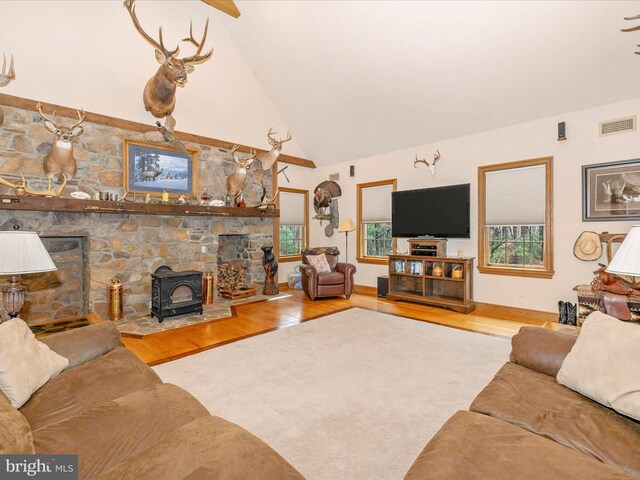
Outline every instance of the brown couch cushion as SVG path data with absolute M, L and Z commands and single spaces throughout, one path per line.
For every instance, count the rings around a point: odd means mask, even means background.
M 542 373 L 555 377 L 557 374 L 565 358 L 571 350 L 576 341 L 577 336 L 538 327 L 522 327 L 519 332 L 512 339 L 512 349 L 510 360 L 512 362 Z
M 628 480 L 633 477 L 556 443 L 510 424 L 484 415 L 460 411 L 453 415 L 430 441 L 416 460 L 404 480 L 485 480 L 504 480 L 525 479 L 536 480 L 551 479 Z
M 148 448 L 165 435 L 194 420 L 209 415 L 205 407 L 186 391 L 174 385 L 166 384 L 158 384 L 95 407 L 73 417 L 33 432 L 36 453 L 42 454 L 66 453 L 79 455 L 79 477 L 85 479 L 93 478 L 134 454 Z
M 93 407 L 135 391 L 161 382 L 156 373 L 125 348 L 120 347 L 94 360 L 63 372 L 39 389 L 20 410 L 34 430 L 38 429 L 81 413 Z
M 25 417 L 12 405 L 4 394 L 0 393 L 0 454 L 31 454 L 35 453 L 33 441 L 32 431 Z
M 345 281 L 345 277 L 343 273 L 337 272 L 332 272 L 328 273 L 324 273 L 318 274 L 318 285 L 342 285 Z
M 48 345 L 55 352 L 69 360 L 69 369 L 92 360 L 122 345 L 120 334 L 113 322 L 105 322 L 59 333 L 38 339 Z
M 194 421 L 165 436 L 150 448 L 131 457 L 99 477 L 100 480 L 148 480 L 201 479 L 232 480 L 249 479 L 272 480 L 304 479 L 301 475 L 275 451 L 265 443 L 239 426 L 217 417 L 206 417 Z
M 584 453 L 598 460 L 640 477 L 640 423 L 619 414 L 557 383 L 554 378 L 508 362 L 498 372 L 494 378 L 472 403 L 470 410 L 490 415 L 551 439 L 561 444 Z

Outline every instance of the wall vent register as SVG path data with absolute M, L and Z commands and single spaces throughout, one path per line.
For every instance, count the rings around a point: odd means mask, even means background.
M 602 136 L 606 136 L 629 132 L 636 131 L 636 116 L 627 117 L 613 120 L 601 122 L 599 124 L 599 134 L 602 138 Z

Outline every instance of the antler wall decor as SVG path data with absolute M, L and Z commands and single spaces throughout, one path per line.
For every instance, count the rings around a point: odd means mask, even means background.
M 640 24 L 636 26 L 624 29 L 621 29 L 622 32 L 631 32 L 635 31 L 640 30 Z M 624 19 L 633 21 L 634 20 L 640 20 L 640 15 L 636 15 L 636 16 L 629 17 L 625 17 Z M 635 54 L 640 55 L 640 51 L 636 51 Z M 640 47 L 640 43 L 636 46 Z
M 277 133 L 272 131 L 271 127 L 268 133 L 268 141 L 272 148 L 270 151 L 257 154 L 256 158 L 261 162 L 263 170 L 269 170 L 277 160 L 280 153 L 282 149 L 282 144 L 291 140 L 293 138 L 289 132 L 287 134 L 287 138 L 285 139 L 276 140 L 273 135 Z
M 430 172 L 432 176 L 434 176 L 436 172 L 436 163 L 440 160 L 441 156 L 439 150 L 436 150 L 436 154 L 434 154 L 434 158 L 431 164 L 425 159 L 418 159 L 417 153 L 414 162 L 414 168 L 417 168 L 418 163 L 424 163 L 428 167 Z
M 36 196 L 55 197 L 59 197 L 66 186 L 67 182 L 66 175 L 62 174 L 63 181 L 61 186 L 57 189 L 52 189 L 52 181 L 51 177 L 48 177 L 48 189 L 45 191 L 32 190 L 28 188 L 24 177 L 21 173 L 22 180 L 22 184 L 12 183 L 0 177 L 0 184 L 14 189 L 14 194 L 19 196 L 26 194 Z
M 276 206 L 276 201 L 279 194 L 279 190 L 277 187 L 276 190 L 272 198 L 264 198 L 259 205 L 255 207 L 261 210 L 265 210 L 270 206 L 275 208 Z
M 64 126 L 55 122 L 55 110 L 50 118 L 42 112 L 42 102 L 36 103 L 36 109 L 44 121 L 44 125 L 47 130 L 55 134 L 55 138 L 51 152 L 45 156 L 43 165 L 44 171 L 50 178 L 54 178 L 60 184 L 64 175 L 65 180 L 70 180 L 74 177 L 77 171 L 77 166 L 76 161 L 73 155 L 73 143 L 74 138 L 79 137 L 83 132 L 83 127 L 79 126 L 84 122 L 86 115 L 83 109 L 77 110 L 78 120 L 69 127 Z
M 3 87 L 7 85 L 15 79 L 14 60 L 13 55 L 11 55 L 10 63 L 8 72 L 6 69 L 6 57 L 3 52 L 3 57 L 2 68 L 0 71 L 0 87 Z M 0 127 L 3 123 L 4 119 L 4 114 L 0 108 Z
M 172 50 L 166 48 L 163 41 L 162 27 L 159 28 L 158 41 L 144 31 L 139 22 L 135 10 L 135 0 L 124 0 L 124 6 L 129 13 L 135 28 L 138 32 L 155 50 L 156 59 L 161 65 L 153 77 L 149 79 L 144 89 L 143 98 L 145 109 L 157 118 L 163 118 L 173 113 L 176 101 L 176 88 L 185 86 L 188 80 L 187 75 L 194 71 L 194 65 L 204 63 L 212 57 L 213 48 L 206 53 L 202 54 L 208 31 L 209 22 L 208 17 L 205 24 L 204 32 L 200 41 L 194 40 L 192 22 L 190 26 L 189 37 L 181 40 L 192 44 L 196 47 L 196 51 L 193 55 L 180 58 L 177 56 L 179 52 L 179 45 Z

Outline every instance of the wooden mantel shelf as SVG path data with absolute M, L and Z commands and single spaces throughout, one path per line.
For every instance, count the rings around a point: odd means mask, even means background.
M 150 204 L 122 201 L 81 200 L 70 198 L 59 198 L 28 196 L 18 196 L 0 195 L 0 210 L 88 213 L 113 214 L 184 216 L 238 217 L 254 217 L 271 218 L 279 216 L 279 210 L 270 207 L 266 209 L 259 209 L 255 207 L 221 207 L 190 205 L 169 204 L 149 203 Z

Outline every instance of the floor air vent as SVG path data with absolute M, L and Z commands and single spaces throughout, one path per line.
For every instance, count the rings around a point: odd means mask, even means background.
M 606 136 L 623 133 L 634 131 L 636 130 L 636 116 L 627 117 L 603 122 L 600 122 L 599 127 L 599 136 Z

